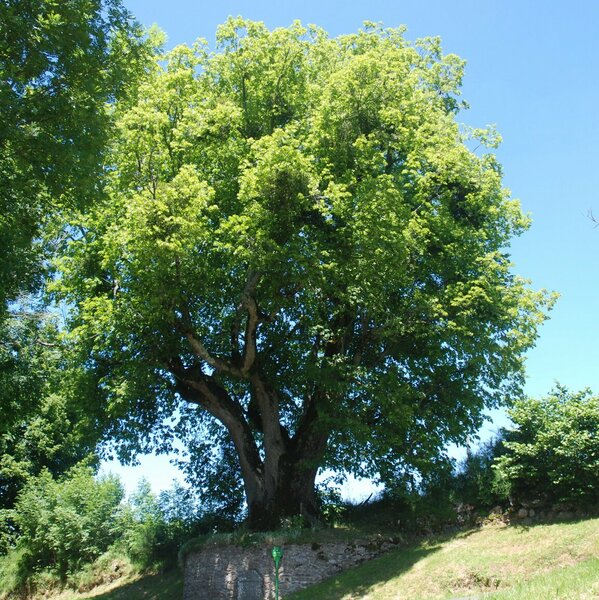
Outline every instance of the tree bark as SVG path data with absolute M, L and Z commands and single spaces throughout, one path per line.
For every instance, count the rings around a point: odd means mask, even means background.
M 315 489 L 316 468 L 307 468 L 298 463 L 280 464 L 274 485 L 264 486 L 261 494 L 254 495 L 246 493 L 248 505 L 248 525 L 251 530 L 258 531 L 274 530 L 280 527 L 282 521 L 286 518 L 302 517 L 303 524 L 313 524 L 318 521 L 319 507 Z

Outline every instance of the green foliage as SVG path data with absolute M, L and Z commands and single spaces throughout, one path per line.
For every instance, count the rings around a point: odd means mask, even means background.
M 178 484 L 156 496 L 151 490 L 149 483 L 145 480 L 140 480 L 137 489 L 123 508 L 121 526 L 124 532 L 120 543 L 133 563 L 143 570 L 158 565 L 172 565 L 177 559 L 179 550 L 183 544 L 201 531 L 206 531 L 206 520 L 212 523 L 224 522 L 224 517 L 215 520 L 211 513 L 199 512 L 197 498 L 189 489 Z
M 9 517 L 13 532 L 10 546 L 4 556 L 0 556 L 0 598 L 5 593 L 30 593 L 68 587 L 83 590 L 91 589 L 94 585 L 134 572 L 153 571 L 175 566 L 181 546 L 200 532 L 207 532 L 205 520 L 211 518 L 199 512 L 195 495 L 178 484 L 157 496 L 153 494 L 147 481 L 142 480 L 134 494 L 124 503 L 122 487 L 118 479 L 112 476 L 102 478 L 94 477 L 92 470 L 82 462 L 61 478 L 54 478 L 47 469 L 37 476 L 29 478 L 20 493 L 14 510 L 0 511 L 0 517 Z
M 20 314 L 13 313 L 9 318 L 0 321 L 0 435 L 6 434 L 17 420 L 26 418 L 32 413 L 44 391 L 45 375 L 56 366 L 56 353 L 39 343 L 53 343 L 56 338 L 56 331 L 49 320 L 42 317 L 35 311 L 36 307 L 24 306 L 22 301 Z
M 118 480 L 112 477 L 95 479 L 90 468 L 81 465 L 74 468 L 63 478 L 55 480 L 48 471 L 44 471 L 38 476 L 31 478 L 20 492 L 14 511 L 14 518 L 20 533 L 17 545 L 19 556 L 19 568 L 29 576 L 38 571 L 48 569 L 64 580 L 69 572 L 75 571 L 85 563 L 92 561 L 106 551 L 119 535 L 117 512 L 123 496 L 122 486 Z
M 247 452 L 240 462 L 248 489 L 266 489 L 265 466 L 278 453 L 304 472 L 322 465 L 394 480 L 413 472 L 424 473 L 447 442 L 461 442 L 481 424 L 483 409 L 499 405 L 520 391 L 523 353 L 532 346 L 550 299 L 513 274 L 507 250 L 511 238 L 526 230 L 529 221 L 501 183 L 501 170 L 493 154 L 473 154 L 456 120 L 463 63 L 456 55 L 443 55 L 437 38 L 408 43 L 401 31 L 368 24 L 358 33 L 333 39 L 320 29 L 299 24 L 271 31 L 260 23 L 231 18 L 217 31 L 218 52 L 210 53 L 203 42 L 161 55 L 139 86 L 135 101 L 116 104 L 117 129 L 107 171 L 107 196 L 68 225 L 77 233 L 56 263 L 59 275 L 51 286 L 56 298 L 72 306 L 68 330 L 84 364 L 98 379 L 111 435 L 125 452 L 153 442 L 167 448 L 172 435 L 166 419 L 177 412 L 183 398 L 221 422 L 234 437 L 236 452 Z M 477 131 L 476 136 L 495 145 L 494 133 Z M 214 445 L 223 440 L 212 428 Z M 256 402 L 265 389 L 269 401 Z
M 205 418 L 195 410 L 183 410 L 182 418 L 177 429 L 178 435 L 186 441 L 185 458 L 178 461 L 178 465 L 185 474 L 186 481 L 193 489 L 197 503 L 201 503 L 202 511 L 201 521 L 202 527 L 208 531 L 226 531 L 232 529 L 242 521 L 245 512 L 243 486 L 239 463 L 234 447 L 223 428 Z
M 124 542 L 127 553 L 131 558 L 133 562 L 143 567 L 149 567 L 156 558 L 155 554 L 159 541 L 160 536 L 164 534 L 165 523 L 156 498 L 152 492 L 149 483 L 144 479 L 139 482 L 137 490 L 131 497 L 123 515 L 124 533 Z
M 87 378 L 83 372 L 69 363 L 67 349 L 61 342 L 56 319 L 40 311 L 38 307 L 22 300 L 19 306 L 5 319 L 0 321 L 0 509 L 11 509 L 20 490 L 30 477 L 40 474 L 45 468 L 55 476 L 61 475 L 82 459 L 93 454 L 100 433 L 97 426 L 96 413 L 86 401 L 93 396 L 85 393 L 83 383 Z M 0 551 L 5 550 L 7 545 L 0 543 Z M 7 530 L 0 524 L 0 533 Z
M 474 452 L 469 451 L 463 462 L 459 465 L 452 484 L 454 499 L 458 502 L 472 506 L 477 509 L 487 510 L 498 505 L 504 507 L 509 500 L 509 485 L 503 476 L 495 467 L 497 461 L 505 452 L 502 437 L 496 439 L 492 439 L 481 445 Z
M 539 399 L 526 399 L 517 401 L 509 414 L 516 428 L 505 433 L 505 454 L 497 460 L 497 468 L 509 485 L 510 494 L 516 502 L 566 503 L 575 505 L 590 506 L 599 504 L 599 397 L 591 395 L 589 391 L 573 393 L 562 387 L 557 387 L 549 396 Z
M 99 191 L 98 181 L 102 170 L 101 159 L 110 124 L 104 104 L 124 95 L 130 78 L 143 66 L 145 52 L 138 29 L 118 0 L 5 0 L 0 5 L 0 244 L 4 252 L 0 265 L 0 306 L 4 311 L 6 300 L 14 299 L 19 291 L 35 284 L 38 279 L 41 259 L 47 250 L 39 242 L 40 231 L 57 215 L 69 207 L 86 205 Z
M 5 556 L 0 556 L 0 597 L 13 593 L 24 592 L 30 590 L 33 586 L 28 582 L 33 578 L 33 574 L 28 572 L 28 568 L 26 556 L 26 551 L 23 547 L 18 549 L 14 549 Z
M 7 0 L 0 3 L 0 246 L 3 255 L 0 264 L 0 510 L 11 508 L 20 489 L 31 476 L 46 468 L 57 476 L 94 450 L 100 430 L 89 427 L 95 416 L 80 385 L 78 402 L 73 404 L 73 374 L 67 366 L 55 322 L 45 314 L 41 301 L 19 295 L 37 288 L 49 265 L 47 259 L 72 232 L 59 231 L 56 220 L 74 208 L 89 205 L 101 192 L 102 159 L 111 125 L 107 104 L 125 96 L 148 58 L 148 46 L 119 0 Z M 0 551 L 6 551 L 13 525 L 0 524 Z

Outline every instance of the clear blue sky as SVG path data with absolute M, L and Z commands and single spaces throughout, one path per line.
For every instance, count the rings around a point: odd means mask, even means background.
M 512 256 L 517 274 L 531 279 L 533 287 L 551 289 L 562 294 L 548 322 L 542 327 L 537 345 L 528 355 L 526 393 L 537 396 L 548 392 L 556 380 L 573 389 L 588 387 L 599 393 L 599 259 L 599 231 L 588 216 L 590 210 L 599 216 L 599 1 L 467 0 L 372 0 L 365 2 L 331 0 L 279 1 L 125 0 L 126 5 L 143 25 L 157 24 L 169 35 L 169 47 L 204 37 L 213 48 L 216 27 L 232 14 L 265 22 L 270 27 L 286 26 L 296 19 L 324 27 L 332 36 L 357 30 L 364 20 L 381 21 L 387 26 L 407 25 L 407 39 L 439 34 L 446 52 L 457 54 L 468 61 L 462 94 L 472 107 L 460 115 L 460 120 L 474 127 L 494 123 L 505 140 L 497 153 L 504 168 L 504 183 L 532 216 L 532 228 L 512 244 Z M 148 474 L 160 472 L 163 463 L 150 463 Z

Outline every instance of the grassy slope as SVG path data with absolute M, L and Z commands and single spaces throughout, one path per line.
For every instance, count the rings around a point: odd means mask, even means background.
M 526 527 L 507 527 L 499 524 L 426 541 L 388 554 L 283 600 L 418 600 L 428 598 L 483 598 L 489 600 L 599 600 L 599 518 L 584 521 Z M 180 600 L 182 596 L 182 577 L 178 570 L 164 575 L 130 576 L 83 594 L 65 593 L 53 600 Z
M 102 600 L 181 600 L 183 593 L 183 581 L 181 572 L 176 569 L 168 573 L 147 575 L 143 576 L 133 575 L 115 581 L 109 584 L 101 585 L 86 593 L 80 594 L 72 592 L 64 592 L 52 600 L 83 600 L 87 599 Z
M 510 527 L 495 525 L 445 538 L 427 541 L 413 547 L 396 551 L 338 576 L 308 590 L 289 596 L 287 600 L 347 600 L 361 598 L 371 600 L 418 600 L 426 598 L 454 598 L 470 596 L 501 600 L 599 599 L 599 518 L 585 521 L 528 527 Z

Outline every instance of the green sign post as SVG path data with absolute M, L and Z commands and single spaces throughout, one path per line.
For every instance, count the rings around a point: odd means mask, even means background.
M 279 546 L 275 546 L 272 550 L 272 555 L 275 565 L 275 599 L 279 600 L 279 570 L 280 564 L 283 554 L 283 549 Z

